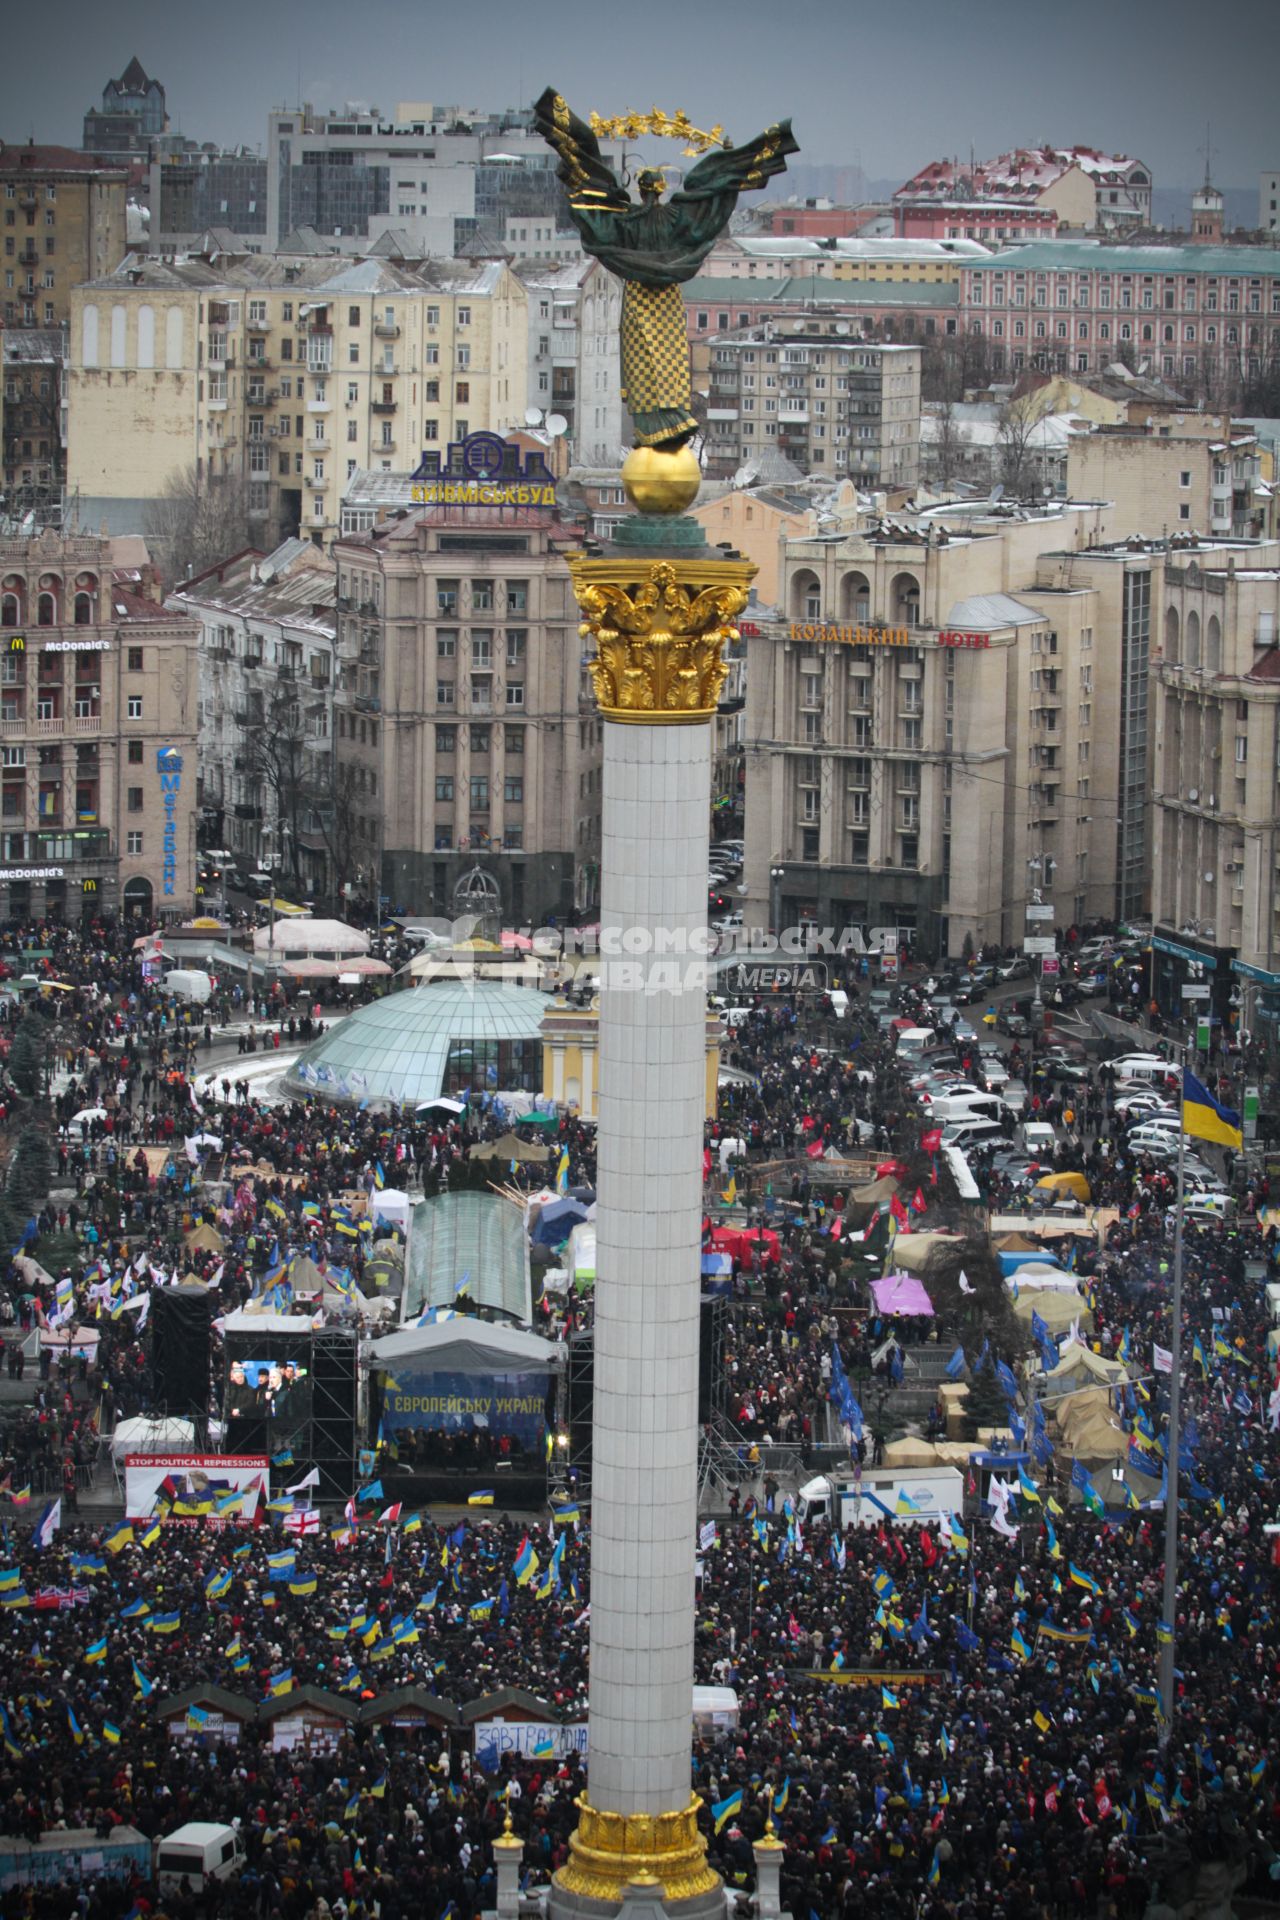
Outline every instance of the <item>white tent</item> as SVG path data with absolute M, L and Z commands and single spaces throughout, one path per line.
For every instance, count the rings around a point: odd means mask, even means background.
M 194 1427 L 192 1421 L 175 1418 L 154 1419 L 139 1416 L 119 1422 L 112 1437 L 111 1445 L 113 1461 L 120 1463 L 129 1455 L 150 1455 L 172 1453 L 190 1453 L 194 1445 Z
M 387 1187 L 381 1190 L 375 1190 L 369 1197 L 369 1213 L 374 1222 L 382 1221 L 399 1228 L 407 1233 L 410 1203 L 407 1191 Z
M 314 920 L 306 916 L 275 921 L 274 934 L 271 928 L 258 928 L 254 935 L 254 950 L 258 955 L 272 950 L 281 954 L 329 955 L 367 953 L 369 946 L 369 936 L 362 931 L 333 919 Z

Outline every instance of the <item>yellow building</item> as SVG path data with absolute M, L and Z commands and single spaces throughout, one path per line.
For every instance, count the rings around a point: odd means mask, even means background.
M 503 432 L 521 420 L 527 399 L 527 290 L 501 262 L 466 268 L 432 266 L 432 279 L 389 261 L 248 256 L 179 262 L 130 256 L 117 272 L 77 289 L 72 302 L 69 397 L 70 488 L 78 493 L 82 520 L 126 531 L 146 523 L 150 506 L 180 475 L 228 483 L 256 544 L 268 546 L 296 531 L 324 541 L 337 532 L 346 481 L 357 468 L 406 472 L 423 453 L 484 429 Z
M 115 269 L 125 254 L 127 168 L 106 164 L 78 150 L 31 143 L 21 146 L 0 143 L 0 187 L 3 203 L 4 270 L 3 321 L 5 327 L 61 327 L 67 323 L 73 287 Z
M 571 1004 L 558 996 L 550 1001 L 542 1022 L 543 1048 L 543 1095 L 577 1110 L 582 1119 L 595 1121 L 597 1114 L 598 1081 L 597 1074 L 599 1013 L 597 1001 L 586 1007 Z M 716 1113 L 722 1025 L 714 1014 L 709 1014 L 706 1023 L 705 1117 L 713 1118 Z
M 691 508 L 689 514 L 703 526 L 709 545 L 727 544 L 753 562 L 757 570 L 753 586 L 757 603 L 769 607 L 777 606 L 780 589 L 780 539 L 796 539 L 816 530 L 816 514 L 805 498 L 781 487 L 739 488 Z

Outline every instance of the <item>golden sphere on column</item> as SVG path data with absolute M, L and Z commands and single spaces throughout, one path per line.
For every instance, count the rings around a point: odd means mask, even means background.
M 695 499 L 700 486 L 701 472 L 698 460 L 688 444 L 674 450 L 642 446 L 632 448 L 623 464 L 620 475 L 628 500 L 640 514 L 675 515 L 683 512 Z

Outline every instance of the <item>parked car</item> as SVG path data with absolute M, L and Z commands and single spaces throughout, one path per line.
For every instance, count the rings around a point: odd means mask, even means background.
M 1013 959 L 1000 962 L 995 970 L 999 979 L 1006 982 L 1029 978 L 1031 973 L 1030 962 L 1024 957 L 1016 955 Z

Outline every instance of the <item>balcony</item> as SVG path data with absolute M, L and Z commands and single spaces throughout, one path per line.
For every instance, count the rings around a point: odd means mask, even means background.
M 79 736 L 88 736 L 100 734 L 102 729 L 102 717 L 100 712 L 80 714 L 77 710 L 73 722 L 73 732 Z
M 314 437 L 306 443 L 308 451 L 317 453 L 330 451 L 332 443 L 327 431 L 324 435 Z
M 318 492 L 323 492 L 328 483 L 324 478 L 318 478 L 313 475 L 307 475 L 305 478 L 305 484 L 308 489 Z
M 251 318 L 246 321 L 246 331 L 253 335 L 260 335 L 268 333 L 271 329 L 272 323 L 266 318 Z
M 246 373 L 260 373 L 273 370 L 275 363 L 266 356 L 251 355 L 246 359 L 245 366 Z
M 331 403 L 328 398 L 308 400 L 306 410 L 308 414 L 328 414 L 331 410 Z
M 397 324 L 385 322 L 375 322 L 373 331 L 376 338 L 394 340 L 399 338 L 401 330 Z
M 306 366 L 307 373 L 313 376 L 327 376 L 332 373 L 333 368 L 332 355 L 330 353 L 321 355 L 308 355 Z
M 28 722 L 24 716 L 0 718 L 0 737 L 11 739 L 20 738 L 26 735 L 28 730 Z
M 397 402 L 393 399 L 374 400 L 371 404 L 373 413 L 387 415 L 394 414 L 397 409 Z
M 778 419 L 780 423 L 807 424 L 810 419 L 810 411 L 807 401 L 780 401 L 778 408 Z
M 20 264 L 24 266 L 33 267 L 40 263 L 40 255 L 34 247 L 27 247 L 17 257 Z
M 36 736 L 53 737 L 59 737 L 64 734 L 66 725 L 64 716 L 36 719 L 31 730 Z
M 394 451 L 396 446 L 395 440 L 385 438 L 370 450 L 373 452 L 388 453 Z

